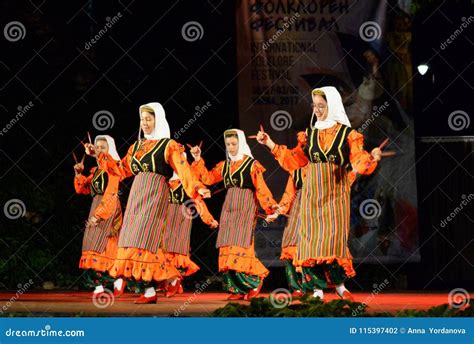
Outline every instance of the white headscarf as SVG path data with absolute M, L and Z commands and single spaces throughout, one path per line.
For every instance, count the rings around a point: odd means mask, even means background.
M 341 97 L 339 93 L 336 88 L 331 86 L 317 88 L 312 91 L 312 96 L 315 91 L 321 91 L 324 93 L 327 100 L 328 111 L 328 115 L 326 119 L 322 121 L 317 119 L 315 126 L 313 123 L 313 118 L 317 118 L 315 112 L 313 111 L 310 124 L 312 128 L 322 129 L 326 129 L 331 127 L 338 123 L 351 127 L 351 125 L 344 108 Z
M 155 127 L 151 133 L 152 134 L 144 134 L 145 138 L 149 140 L 158 140 L 164 138 L 170 138 L 170 129 L 168 124 L 163 106 L 160 103 L 155 102 L 151 103 L 145 104 L 139 107 L 139 115 L 141 115 L 142 109 L 144 107 L 148 107 L 153 109 L 155 116 Z M 139 135 L 139 140 L 141 137 L 142 130 L 140 126 Z
M 107 135 L 97 135 L 94 140 L 94 144 L 97 144 L 97 141 L 100 140 L 106 140 L 108 145 L 108 154 L 110 154 L 114 160 L 119 161 L 120 159 L 119 155 L 117 152 L 115 142 L 113 138 L 111 136 Z
M 225 133 L 230 131 L 234 131 L 237 132 L 238 138 L 239 143 L 238 152 L 235 156 L 231 156 L 226 150 L 227 159 L 229 159 L 233 161 L 237 161 L 243 159 L 244 154 L 245 155 L 250 157 L 253 158 L 250 148 L 247 143 L 245 135 L 243 131 L 239 129 L 228 129 L 230 130 L 226 130 L 224 134 L 224 139 L 225 137 Z

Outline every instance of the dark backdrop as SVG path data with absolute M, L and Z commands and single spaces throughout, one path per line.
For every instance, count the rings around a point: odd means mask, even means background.
M 93 127 L 93 116 L 99 111 L 109 111 L 114 122 L 113 128 L 104 132 L 115 137 L 120 155 L 124 155 L 137 136 L 139 104 L 157 100 L 164 105 L 172 133 L 183 127 L 197 110 L 209 102 L 211 106 L 177 139 L 182 143 L 196 143 L 204 139 L 204 153 L 209 166 L 223 158 L 222 132 L 229 127 L 238 126 L 236 76 L 235 1 L 157 1 L 147 4 L 136 1 L 87 1 L 67 2 L 54 0 L 41 3 L 33 1 L 2 1 L 0 5 L 1 28 L 15 20 L 24 25 L 24 39 L 14 42 L 0 37 L 1 127 L 5 129 L 0 136 L 0 199 L 2 206 L 14 198 L 24 204 L 25 216 L 14 220 L 0 215 L 0 287 L 16 288 L 17 283 L 33 278 L 37 286 L 48 280 L 63 288 L 78 288 L 84 281 L 78 268 L 83 226 L 90 204 L 90 197 L 74 195 L 71 151 L 81 156 L 82 150 L 79 140 L 85 140 L 87 130 L 94 136 L 102 132 Z M 427 77 L 415 76 L 415 120 L 417 136 L 456 135 L 472 135 L 474 125 L 461 132 L 454 132 L 447 126 L 447 115 L 461 108 L 472 116 L 472 29 L 442 52 L 438 46 L 459 26 L 459 19 L 473 14 L 469 1 L 458 1 L 454 7 L 444 2 L 429 2 L 415 16 L 413 55 L 415 66 L 437 50 Z M 432 241 L 433 225 L 440 218 L 431 216 L 432 206 L 441 196 L 438 184 L 425 184 L 419 188 L 420 223 L 421 236 L 428 244 L 422 246 L 422 263 L 403 266 L 387 266 L 397 277 L 396 288 L 448 288 L 472 279 L 472 255 L 467 255 L 472 239 L 472 217 L 459 217 L 456 226 L 451 227 L 447 239 L 457 244 L 449 246 L 439 234 Z M 449 168 L 437 169 L 439 181 L 450 182 L 442 191 L 451 195 L 451 202 L 440 208 L 439 213 L 446 213 L 459 202 L 453 195 L 461 184 L 465 194 L 472 193 L 472 149 L 453 148 L 464 162 L 458 174 L 448 175 L 451 161 L 436 154 L 427 160 L 422 142 L 418 141 L 418 180 L 427 181 L 432 177 L 428 163 Z M 214 247 L 216 234 L 197 220 L 192 235 L 193 257 L 202 268 L 193 280 L 212 276 L 217 270 L 217 251 Z M 387 272 L 385 266 L 359 266 L 356 288 L 368 286 Z M 199 22 L 203 29 L 202 38 L 194 42 L 185 41 L 181 32 L 183 25 L 190 21 Z M 211 211 L 218 218 L 224 194 L 220 193 L 208 202 Z M 105 25 L 108 17 L 114 23 L 89 50 L 85 46 Z M 267 286 L 284 286 L 282 271 L 277 269 L 270 276 Z M 130 180 L 124 183 L 122 201 L 126 200 Z M 87 158 L 86 167 L 92 167 L 94 162 Z

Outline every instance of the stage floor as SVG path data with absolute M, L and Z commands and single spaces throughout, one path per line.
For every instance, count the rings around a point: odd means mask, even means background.
M 212 316 L 213 311 L 228 304 L 225 293 L 207 292 L 197 295 L 187 292 L 171 298 L 160 297 L 157 304 L 135 305 L 134 301 L 139 295 L 126 293 L 119 298 L 111 300 L 105 305 L 95 305 L 89 292 L 54 291 L 52 292 L 31 292 L 21 295 L 17 299 L 14 293 L 0 292 L 0 316 L 35 316 L 39 317 L 56 316 L 172 316 L 178 314 L 182 316 Z M 387 312 L 393 313 L 399 310 L 413 309 L 424 310 L 439 305 L 448 303 L 448 293 L 416 293 L 412 292 L 390 293 L 382 293 L 374 297 L 369 293 L 354 293 L 355 301 L 368 303 L 368 312 Z M 325 302 L 337 299 L 336 294 L 328 292 L 325 296 Z M 267 298 L 269 293 L 264 293 L 260 295 Z M 249 303 L 246 301 L 236 301 L 240 303 Z

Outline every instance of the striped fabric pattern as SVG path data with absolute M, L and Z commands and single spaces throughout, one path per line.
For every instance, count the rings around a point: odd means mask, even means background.
M 114 224 L 114 220 L 121 218 L 121 211 L 120 202 L 117 197 L 115 211 L 113 216 L 106 220 L 99 221 L 96 226 L 89 226 L 85 228 L 82 247 L 82 251 L 92 251 L 102 253 L 105 251 L 107 244 L 108 237 L 112 235 Z M 89 214 L 89 218 L 94 215 L 97 207 L 99 206 L 103 196 L 101 195 L 96 195 L 93 199 L 92 205 Z
M 350 186 L 345 169 L 335 164 L 327 163 L 309 163 L 306 179 L 303 184 L 300 214 L 301 220 L 301 227 L 298 248 L 298 260 L 330 258 L 352 258 L 347 243 L 349 234 L 350 214 Z
M 166 252 L 173 253 L 177 253 L 185 255 L 189 255 L 191 230 L 192 224 L 192 214 L 184 215 L 191 211 L 183 204 L 178 204 L 170 203 L 168 207 L 167 219 L 168 223 L 164 236 L 161 248 Z
M 301 226 L 300 208 L 301 206 L 301 196 L 302 192 L 299 188 L 296 192 L 294 200 L 289 213 L 289 218 L 286 226 L 283 233 L 282 248 L 290 246 L 295 246 L 298 244 L 298 240 L 299 230 Z
M 164 232 L 166 228 L 166 216 L 168 211 L 169 201 L 168 203 L 169 188 L 165 177 L 156 173 L 146 172 L 141 172 L 135 176 L 130 192 L 124 216 L 122 228 L 120 233 L 118 247 L 121 248 L 138 248 L 147 250 L 153 252 L 157 252 Z
M 236 246 L 245 248 L 249 248 L 251 245 L 253 233 L 256 223 L 256 216 L 258 211 L 258 207 L 254 192 L 250 189 L 243 189 L 235 187 L 228 189 L 221 213 L 219 224 L 219 229 L 216 246 L 217 248 L 227 246 Z

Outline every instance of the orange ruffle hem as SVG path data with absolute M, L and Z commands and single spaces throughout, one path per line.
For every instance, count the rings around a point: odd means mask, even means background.
M 158 282 L 179 277 L 180 275 L 179 271 L 168 263 L 162 250 L 160 249 L 155 253 L 149 251 L 144 249 L 134 248 L 122 248 L 118 247 L 117 254 L 114 264 L 109 271 L 110 275 L 115 278 L 118 277 L 133 278 L 138 281 L 149 281 L 154 280 Z
M 280 258 L 280 260 L 292 260 L 292 261 L 296 258 L 297 254 L 297 246 L 286 246 L 288 247 L 283 247 L 282 250 Z
M 258 276 L 263 279 L 270 273 L 259 259 L 256 257 L 253 245 L 248 248 L 244 248 L 236 246 L 231 246 L 221 247 L 219 250 L 219 256 L 218 261 L 219 271 L 222 272 L 230 270 L 233 270 L 251 275 Z
M 352 259 L 348 258 L 328 257 L 322 257 L 320 258 L 311 258 L 303 261 L 299 261 L 296 259 L 293 260 L 293 264 L 296 266 L 313 267 L 311 266 L 322 264 L 331 264 L 335 261 L 343 268 L 347 277 L 354 277 L 356 274 L 352 264 Z
M 182 276 L 189 276 L 193 274 L 199 270 L 199 266 L 190 259 L 190 256 L 176 253 L 165 253 L 165 256 L 167 260 L 170 265 L 176 268 L 186 269 L 186 273 Z
M 101 253 L 93 251 L 83 251 L 80 260 L 79 264 L 79 268 L 84 269 L 92 269 L 96 271 L 103 272 L 108 271 L 114 264 L 117 252 L 118 237 L 109 237 L 107 243 L 105 251 Z

